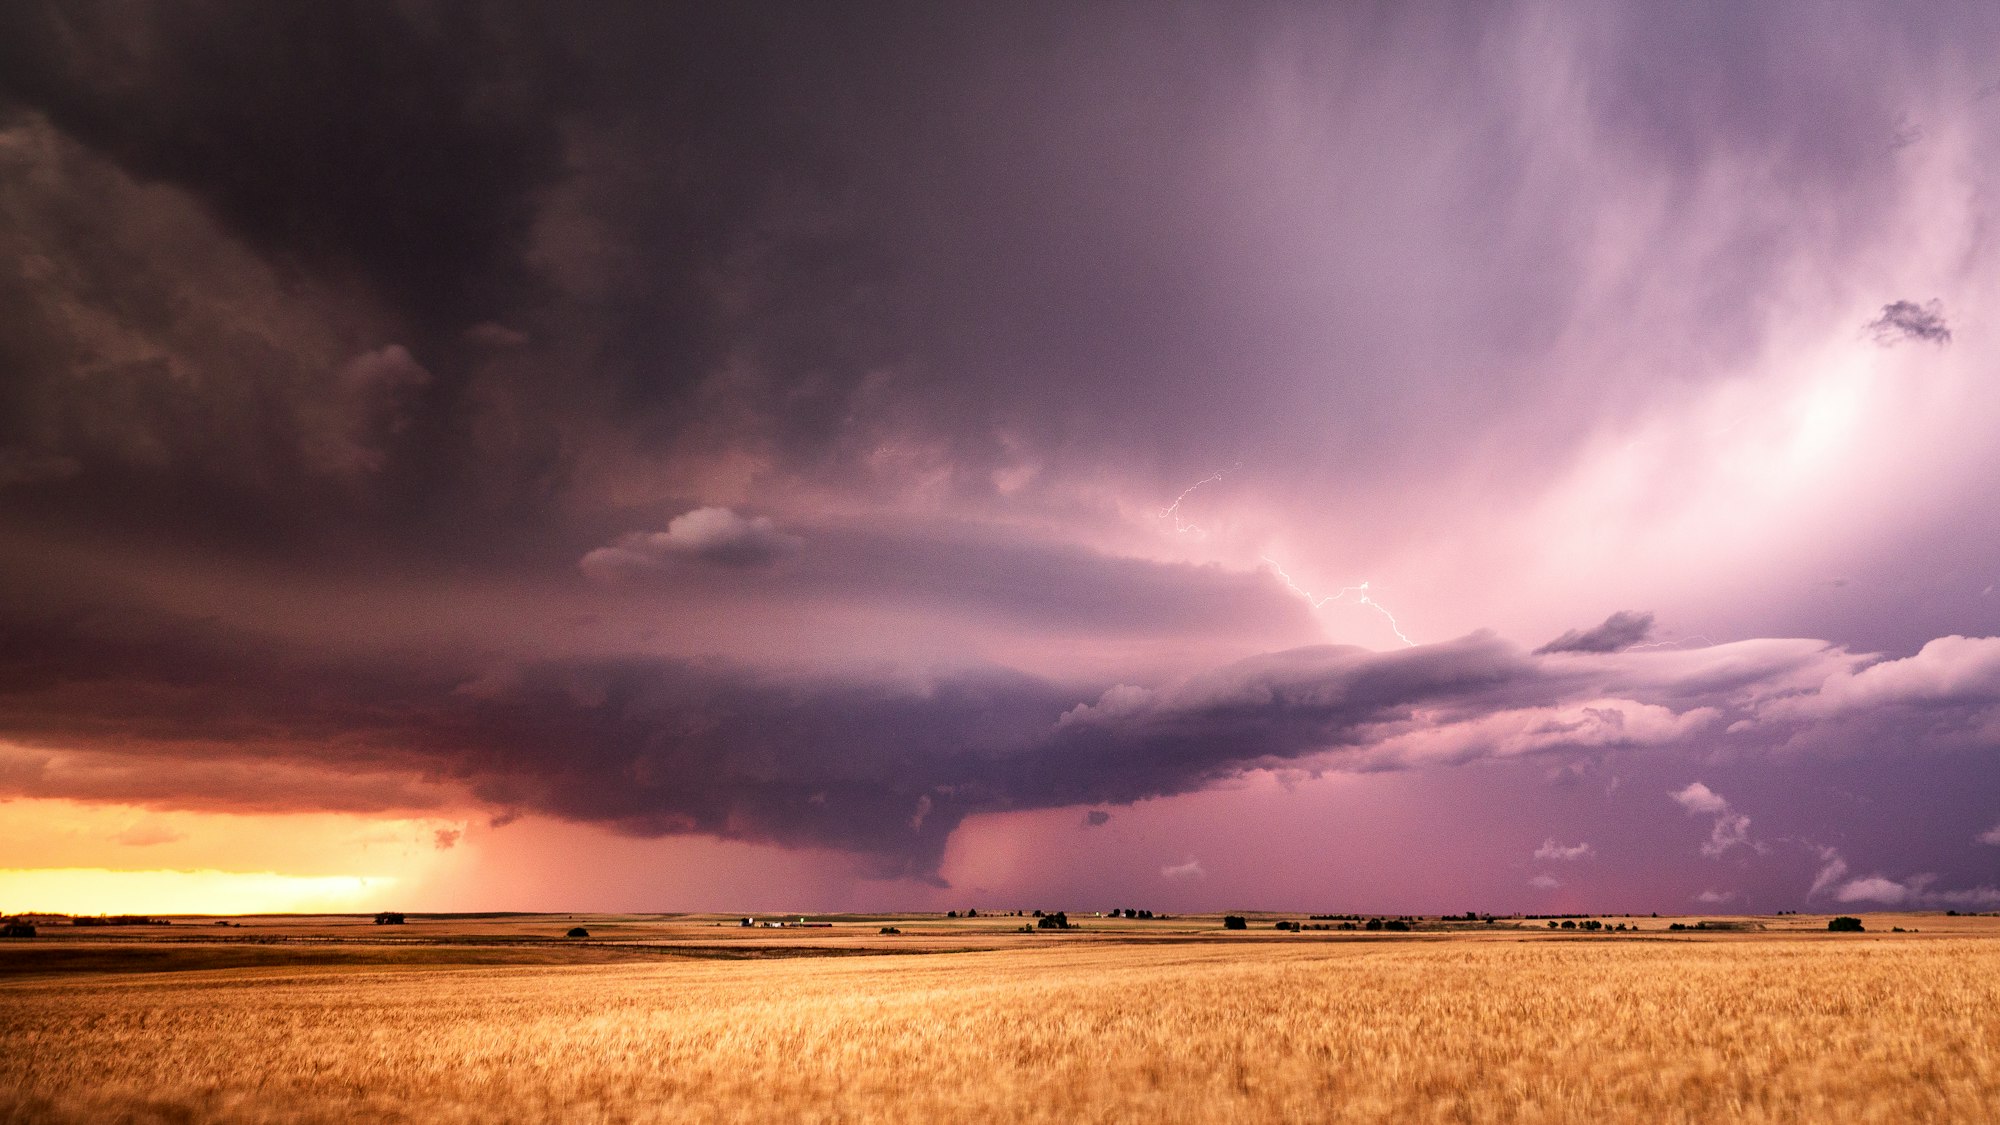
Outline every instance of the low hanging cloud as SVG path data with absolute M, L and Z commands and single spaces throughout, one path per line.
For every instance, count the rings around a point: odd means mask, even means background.
M 1843 904 L 1870 903 L 1893 907 L 1938 909 L 1949 908 L 1981 910 L 2000 906 L 2000 889 L 1990 886 L 1956 889 L 1934 889 L 1938 879 L 1934 874 L 1924 873 L 1897 879 L 1875 874 L 1842 882 L 1830 892 L 1834 900 Z M 1815 892 L 1822 888 L 1816 881 Z
M 1176 880 L 1191 880 L 1205 878 L 1206 872 L 1197 858 L 1191 858 L 1180 864 L 1164 866 L 1160 869 L 1160 877 Z
M 1976 838 L 1976 842 L 1989 845 L 2000 846 L 2000 823 L 1979 834 Z
M 0 616 L 0 768 L 0 794 L 140 801 L 162 807 L 412 809 L 477 806 L 505 815 L 538 813 L 648 836 L 689 834 L 846 851 L 877 873 L 933 879 L 951 833 L 973 814 L 1082 806 L 1085 826 L 1109 821 L 1107 807 L 1195 791 L 1260 768 L 1395 770 L 1535 754 L 1783 744 L 1805 731 L 1858 729 L 1849 717 L 1865 711 L 1871 738 L 1909 727 L 1909 739 L 1990 722 L 2000 698 L 1985 672 L 1990 640 L 1944 638 L 1899 661 L 1805 640 L 1748 641 L 1702 648 L 1536 656 L 1490 633 L 1386 652 L 1323 644 L 1264 654 L 1156 685 L 1069 685 L 989 665 L 912 675 L 783 668 L 651 655 L 518 658 L 497 674 L 488 653 L 346 652 L 257 636 L 213 622 L 133 613 L 55 616 L 19 610 Z M 1669 794 L 1686 813 L 1714 821 L 1702 854 L 1717 858 L 1755 844 L 1748 819 L 1699 779 Z M 1576 862 L 1594 853 L 1548 838 L 1537 858 Z
M 1108 823 L 1112 818 L 1108 811 L 1100 809 L 1091 809 L 1085 813 L 1082 823 L 1083 827 L 1090 828 L 1100 827 Z
M 621 537 L 614 545 L 590 551 L 578 564 L 585 574 L 601 581 L 614 582 L 658 574 L 678 560 L 726 568 L 748 569 L 767 566 L 796 551 L 803 543 L 798 537 L 782 532 L 769 517 L 746 517 L 726 507 L 702 507 L 673 518 L 664 532 L 638 532 Z
M 1908 340 L 1932 343 L 1941 346 L 1952 342 L 1952 333 L 1945 319 L 1942 302 L 1935 298 L 1920 304 L 1909 300 L 1898 300 L 1885 305 L 1878 316 L 1863 326 L 1878 344 L 1887 347 Z
M 1535 650 L 1536 656 L 1559 653 L 1614 653 L 1646 641 L 1651 636 L 1654 625 L 1654 614 L 1627 610 L 1612 613 L 1603 623 L 1586 630 L 1570 630 Z

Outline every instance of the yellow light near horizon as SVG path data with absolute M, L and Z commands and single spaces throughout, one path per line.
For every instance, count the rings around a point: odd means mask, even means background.
M 312 876 L 196 870 L 119 871 L 101 868 L 48 868 L 40 869 L 0 869 L 0 914 L 39 913 L 82 915 L 123 914 L 171 915 L 182 914 L 336 913 L 363 912 L 381 908 L 401 881 L 393 877 L 352 875 Z

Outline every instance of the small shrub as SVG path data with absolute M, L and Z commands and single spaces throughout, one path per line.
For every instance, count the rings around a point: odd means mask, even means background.
M 570 938 L 588 938 L 590 935 L 586 928 L 580 926 L 569 929 L 566 936 Z
M 1410 931 L 1410 925 L 1405 921 L 1398 919 L 1394 919 L 1383 922 L 1383 927 L 1384 931 L 1405 932 Z
M 1850 916 L 1839 916 L 1830 920 L 1827 927 L 1829 931 L 1840 932 L 1864 932 L 1864 927 L 1861 919 Z
M 902 932 L 898 927 L 892 926 L 882 926 L 879 932 L 883 935 L 898 935 Z
M 1244 916 L 1228 915 L 1223 918 L 1223 925 L 1226 930 L 1247 930 L 1247 920 Z

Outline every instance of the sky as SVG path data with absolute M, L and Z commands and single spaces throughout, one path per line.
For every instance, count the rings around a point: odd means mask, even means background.
M 2000 336 L 2000 11 L 1987 4 L 739 4 L 29 0 L 0 15 L 0 911 L 1093 909 L 1462 912 L 2000 909 Z

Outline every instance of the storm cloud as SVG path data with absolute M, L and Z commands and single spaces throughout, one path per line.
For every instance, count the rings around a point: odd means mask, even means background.
M 1934 299 L 1921 304 L 1906 300 L 1899 300 L 1883 306 L 1880 315 L 1864 326 L 1878 343 L 1887 346 L 1906 340 L 1912 340 L 1942 345 L 1952 342 L 1952 333 L 1945 319 L 1941 301 Z
M 1388 652 L 1320 645 L 1242 660 L 1154 688 L 1119 684 L 1091 691 L 993 667 L 909 678 L 804 673 L 662 658 L 540 660 L 480 668 L 473 659 L 386 653 L 344 661 L 192 621 L 13 618 L 0 674 L 0 736 L 9 740 L 0 786 L 16 795 L 118 798 L 194 808 L 218 801 L 249 808 L 434 808 L 453 799 L 595 823 L 641 837 L 693 834 L 851 852 L 878 874 L 934 878 L 946 839 L 972 813 L 1129 803 L 1189 792 L 1257 768 L 1390 770 L 1529 754 L 1682 748 L 1721 736 L 1744 748 L 1777 745 L 1832 700 L 1841 714 L 1855 707 L 1845 685 L 1887 678 L 1906 662 L 1854 656 L 1817 642 L 1725 646 L 1685 653 L 1567 655 L 1557 664 L 1487 634 Z M 1748 842 L 1748 820 L 1699 781 L 1672 795 L 1690 814 L 1715 817 L 1710 856 Z M 1994 683 L 1946 674 L 1957 690 L 1922 697 L 1988 722 L 2000 702 Z M 1538 855 L 1572 858 L 1585 852 L 1548 843 Z
M 1622 650 L 1650 639 L 1654 623 L 1653 614 L 1621 611 L 1612 615 L 1599 625 L 1587 630 L 1569 630 L 1536 650 L 1537 655 L 1565 652 L 1608 653 Z
M 1990 6 L 1473 5 L 1441 10 L 1239 5 L 791 6 L 428 0 L 319 6 L 32 0 L 0 10 L 0 787 L 0 792 L 217 810 L 455 810 L 845 852 L 876 873 L 938 879 L 949 840 L 971 820 L 1051 809 L 1099 843 L 1139 829 L 1138 806 L 1223 791 L 1252 774 L 1458 775 L 1443 767 L 1547 759 L 1568 795 L 1617 792 L 1620 764 L 1646 760 L 1654 842 L 1713 828 L 1701 881 L 1782 835 L 1833 839 L 1832 812 L 1709 763 L 1803 761 L 1857 794 L 1911 775 L 1902 754 L 1950 755 L 1955 778 L 1993 778 L 2000 525 L 1987 514 L 2000 388 L 1979 310 L 1994 307 L 1991 74 L 2000 21 Z M 1848 851 L 1879 901 L 1964 858 L 1934 845 L 1935 862 Z M 1579 835 L 1540 794 L 1508 855 L 1568 859 Z M 1134 871 L 1213 871 L 1223 887 L 1226 855 L 1153 850 Z M 1969 786 L 1938 786 L 1879 818 L 1925 823 Z M 1977 853 L 1991 805 L 1951 811 L 1952 846 Z M 1563 894 L 1618 855 L 1595 826 L 1593 862 L 1567 865 Z

